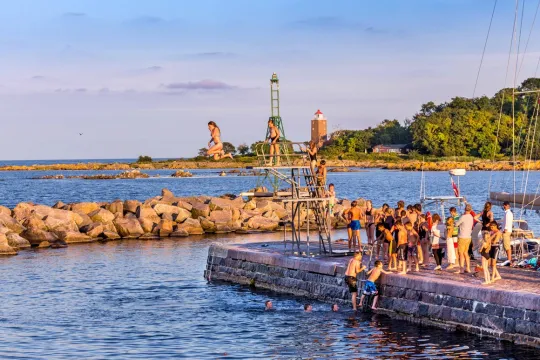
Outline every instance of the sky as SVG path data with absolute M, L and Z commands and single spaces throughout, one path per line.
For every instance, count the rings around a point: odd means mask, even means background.
M 251 143 L 264 139 L 270 108 L 269 79 L 274 71 L 279 75 L 281 90 L 281 111 L 287 139 L 304 142 L 310 138 L 310 120 L 319 108 L 328 118 L 329 130 L 367 128 L 387 119 L 405 120 L 412 117 L 427 101 L 444 102 L 456 96 L 472 96 L 494 0 L 334 0 L 275 0 L 269 1 L 237 0 L 0 0 L 0 130 L 0 160 L 137 158 L 140 154 L 160 158 L 192 157 L 210 138 L 206 123 L 212 119 L 220 126 L 223 140 L 234 144 Z M 491 96 L 499 89 L 513 84 L 516 71 L 506 72 L 515 11 L 515 1 L 504 0 L 498 2 L 476 93 Z M 540 20 L 532 27 L 537 1 L 527 1 L 516 31 L 519 47 L 517 83 L 535 74 L 540 53 Z M 510 63 L 511 70 L 516 66 L 517 40 Z

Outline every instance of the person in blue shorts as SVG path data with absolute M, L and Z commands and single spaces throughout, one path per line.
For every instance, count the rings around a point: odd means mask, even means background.
M 364 296 L 369 295 L 375 295 L 371 308 L 373 310 L 375 310 L 378 299 L 378 291 L 376 286 L 375 281 L 380 277 L 381 273 L 388 274 L 392 272 L 383 271 L 383 264 L 380 260 L 376 260 L 374 266 L 375 267 L 367 272 L 369 276 L 365 282 L 364 287 L 360 301 L 360 304 L 363 304 Z
M 360 220 L 362 217 L 362 210 L 357 206 L 358 204 L 356 200 L 351 203 L 351 208 L 344 211 L 342 215 L 347 222 L 350 230 L 349 242 L 348 243 L 349 251 L 356 250 L 356 243 L 358 240 L 358 251 L 362 252 L 361 246 L 360 229 L 361 227 Z

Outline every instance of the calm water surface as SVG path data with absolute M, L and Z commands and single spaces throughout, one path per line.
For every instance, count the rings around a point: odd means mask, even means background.
M 305 300 L 252 290 L 228 284 L 209 284 L 202 278 L 210 242 L 260 241 L 262 237 L 220 236 L 208 235 L 179 240 L 143 241 L 134 240 L 71 246 L 67 249 L 22 251 L 17 257 L 0 258 L 0 359 L 32 359 L 186 358 L 201 359 L 226 358 L 391 358 L 538 359 L 538 351 L 463 333 L 453 333 L 366 314 L 355 315 L 346 308 L 335 314 L 328 311 L 330 304 L 314 303 L 314 313 L 306 314 L 301 310 Z M 51 204 L 56 201 L 111 200 L 117 198 L 145 198 L 157 195 L 163 187 L 168 187 L 178 195 L 237 193 L 253 186 L 256 178 L 232 177 L 219 178 L 211 171 L 199 171 L 198 178 L 176 179 L 165 177 L 131 181 L 29 180 L 30 173 L 0 173 L 0 203 L 11 206 L 23 200 Z M 377 205 L 402 199 L 416 202 L 419 195 L 420 173 L 376 171 L 329 175 L 342 197 L 371 197 Z M 489 173 L 471 173 L 462 180 L 462 190 L 474 204 L 481 205 L 486 196 Z M 447 174 L 428 173 L 428 194 L 447 194 L 451 191 Z M 497 173 L 495 183 L 501 187 L 511 173 Z M 263 312 L 264 302 L 272 299 L 277 311 Z M 539 223 L 537 214 L 528 213 L 530 223 Z M 535 172 L 529 181 L 537 187 L 539 177 Z

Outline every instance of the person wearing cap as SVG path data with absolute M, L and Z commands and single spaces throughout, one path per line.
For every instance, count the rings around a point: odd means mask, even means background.
M 458 249 L 459 263 L 460 269 L 457 273 L 470 273 L 470 257 L 468 252 L 472 239 L 472 232 L 474 221 L 472 214 L 471 216 L 472 206 L 468 203 L 465 208 L 465 212 L 454 225 L 458 228 Z
M 512 263 L 511 236 L 512 233 L 513 214 L 510 208 L 510 204 L 507 200 L 503 203 L 504 215 L 503 219 L 502 228 L 503 233 L 502 235 L 503 245 L 506 252 L 508 259 L 511 265 Z

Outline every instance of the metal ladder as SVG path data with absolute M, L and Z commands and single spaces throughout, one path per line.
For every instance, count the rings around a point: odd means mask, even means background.
M 319 240 L 323 250 L 325 253 L 327 252 L 325 243 L 328 243 L 329 252 L 332 253 L 332 249 L 330 229 L 328 221 L 326 201 L 316 201 L 311 208 L 314 213 L 315 220 L 319 234 Z M 310 168 L 303 168 L 303 175 L 308 191 L 311 195 L 312 198 L 325 198 L 325 186 L 318 186 L 316 183 L 316 179 Z M 309 216 L 307 220 L 309 222 Z

